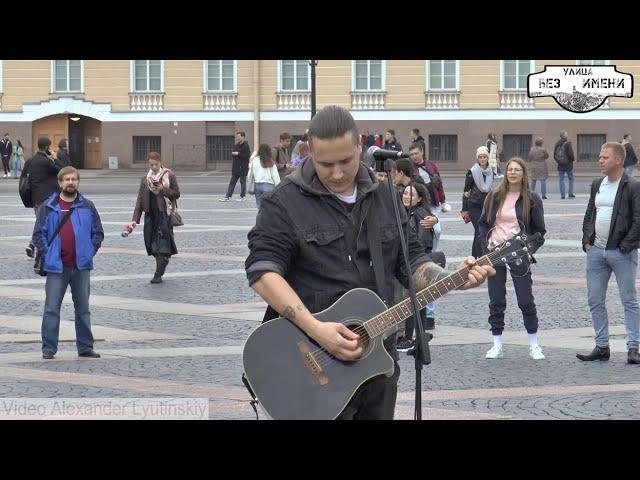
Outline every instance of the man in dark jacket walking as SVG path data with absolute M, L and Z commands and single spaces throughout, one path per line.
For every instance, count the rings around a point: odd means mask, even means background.
M 280 178 L 282 179 L 292 171 L 292 167 L 289 153 L 289 149 L 291 142 L 291 135 L 284 131 L 279 137 L 279 144 L 272 148 L 272 158 L 277 168 Z
M 626 133 L 628 134 L 624 134 L 622 143 L 624 146 L 626 153 L 624 164 L 624 170 L 627 175 L 631 177 L 633 176 L 633 171 L 634 167 L 638 162 L 638 160 L 631 142 L 632 142 L 631 134 Z
M 0 142 L 0 155 L 2 162 L 4 173 L 3 178 L 9 177 L 10 171 L 10 160 L 13 153 L 13 145 L 9 138 L 9 134 L 5 133 L 3 138 Z
M 225 197 L 218 201 L 225 202 L 230 201 L 235 189 L 236 184 L 239 178 L 241 189 L 240 198 L 235 201 L 244 201 L 246 193 L 246 179 L 248 172 L 249 161 L 251 154 L 250 148 L 246 140 L 245 132 L 240 131 L 236 133 L 236 143 L 233 148 L 232 153 L 233 158 L 232 169 L 232 175 L 227 192 Z
M 568 178 L 569 189 L 568 194 L 569 198 L 575 198 L 573 191 L 574 180 L 573 169 L 573 165 L 575 158 L 571 143 L 568 139 L 568 133 L 564 130 L 560 132 L 560 138 L 554 148 L 554 159 L 557 164 L 557 166 L 561 199 L 565 199 L 565 191 L 564 176 L 566 175 Z
M 44 137 L 38 138 L 38 152 L 30 159 L 26 161 L 21 175 L 21 179 L 28 175 L 31 188 L 31 202 L 36 213 L 41 204 L 53 193 L 59 191 L 59 186 L 57 176 L 62 167 L 54 162 L 48 155 L 51 142 L 50 138 Z M 30 257 L 34 257 L 34 246 L 31 242 L 26 248 L 26 254 Z
M 67 287 L 71 286 L 75 314 L 76 344 L 79 357 L 100 358 L 100 355 L 93 350 L 94 339 L 91 330 L 91 322 L 89 304 L 90 280 L 90 272 L 93 268 L 93 258 L 102 244 L 104 235 L 100 217 L 93 203 L 78 192 L 79 178 L 77 170 L 72 167 L 65 167 L 59 171 L 57 178 L 62 192 L 54 192 L 38 210 L 32 240 L 44 257 L 43 268 L 47 273 L 45 290 L 46 294 L 42 325 L 42 354 L 44 359 L 53 359 L 58 347 L 60 316 L 60 309 Z
M 608 360 L 610 356 L 608 322 L 605 300 L 611 273 L 615 274 L 621 302 L 624 308 L 624 316 L 627 335 L 628 363 L 640 364 L 640 355 L 638 350 L 640 343 L 640 312 L 635 285 L 638 261 L 638 248 L 640 244 L 640 183 L 624 172 L 625 149 L 621 143 L 609 142 L 603 145 L 599 157 L 600 171 L 607 176 L 593 181 L 591 188 L 591 194 L 583 222 L 583 233 L 582 246 L 587 255 L 587 275 L 588 301 L 595 333 L 595 347 L 590 354 L 578 354 L 577 358 L 583 361 Z
M 312 155 L 304 159 L 298 168 L 281 182 L 271 195 L 264 198 L 254 227 L 248 234 L 250 254 L 245 263 L 249 285 L 269 304 L 264 321 L 280 316 L 288 319 L 313 339 L 332 356 L 344 361 L 356 360 L 363 352 L 356 334 L 341 323 L 318 321 L 311 312 L 323 311 L 349 290 L 360 287 L 370 288 L 385 300 L 391 301 L 393 276 L 407 286 L 408 276 L 412 274 L 417 292 L 445 274 L 442 268 L 431 261 L 411 230 L 407 242 L 412 272 L 406 271 L 398 236 L 394 227 L 395 217 L 387 184 L 378 182 L 374 173 L 359 161 L 357 126 L 350 113 L 344 108 L 334 105 L 323 108 L 310 122 L 309 142 Z M 344 419 L 393 419 L 399 373 L 394 333 L 384 341 L 388 353 L 396 360 L 394 374 L 369 383 L 354 396 L 338 418 Z M 463 265 L 472 266 L 468 281 L 460 289 L 472 288 L 483 282 L 487 275 L 496 272 L 490 267 L 476 266 L 474 258 L 467 258 Z M 378 231 L 380 257 L 371 254 L 369 231 Z M 384 285 L 377 285 L 373 258 L 378 257 L 379 277 Z M 402 222 L 406 228 L 407 213 L 401 208 Z

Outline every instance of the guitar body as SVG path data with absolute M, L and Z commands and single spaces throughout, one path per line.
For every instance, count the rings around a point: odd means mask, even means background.
M 250 385 L 267 414 L 274 419 L 303 419 L 326 420 L 338 417 L 361 385 L 373 378 L 393 375 L 395 363 L 384 347 L 382 335 L 370 340 L 367 334 L 362 358 L 352 362 L 341 361 L 320 350 L 319 346 L 289 320 L 278 318 L 263 324 L 251 333 L 245 344 L 243 354 L 244 371 Z M 359 288 L 348 291 L 330 307 L 313 315 L 318 321 L 343 323 L 352 330 L 388 308 L 373 291 Z

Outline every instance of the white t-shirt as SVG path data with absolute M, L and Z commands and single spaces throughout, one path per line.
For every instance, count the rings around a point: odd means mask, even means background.
M 620 178 L 614 182 L 610 182 L 608 177 L 605 177 L 602 182 L 598 191 L 595 197 L 596 219 L 595 226 L 595 237 L 594 246 L 601 248 L 606 248 L 610 229 L 615 199 L 620 183 Z
M 356 184 L 352 195 L 344 195 L 333 192 L 332 193 L 337 196 L 340 200 L 348 204 L 353 204 L 356 202 L 357 194 L 357 184 Z

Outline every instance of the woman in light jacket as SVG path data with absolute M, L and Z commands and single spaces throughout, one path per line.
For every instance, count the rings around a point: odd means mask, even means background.
M 249 166 L 248 181 L 250 185 L 252 178 L 255 184 L 254 189 L 256 200 L 256 204 L 259 212 L 261 204 L 261 199 L 264 194 L 273 190 L 280 182 L 280 177 L 276 165 L 272 158 L 272 150 L 270 146 L 266 144 L 261 144 L 258 149 L 257 154 L 251 161 Z
M 531 191 L 535 192 L 536 186 L 536 181 L 540 180 L 541 186 L 542 199 L 547 199 L 546 194 L 546 180 L 549 176 L 548 171 L 548 166 L 546 161 L 549 157 L 549 153 L 543 146 L 543 139 L 539 137 L 535 139 L 535 146 L 530 151 L 528 159 L 530 163 L 531 185 Z

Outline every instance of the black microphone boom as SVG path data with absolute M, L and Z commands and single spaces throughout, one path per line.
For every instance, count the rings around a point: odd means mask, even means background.
M 385 150 L 380 148 L 376 146 L 372 146 L 367 150 L 367 154 L 373 156 L 377 159 L 385 159 L 390 158 L 394 159 L 405 158 L 409 158 L 410 155 L 401 151 Z

